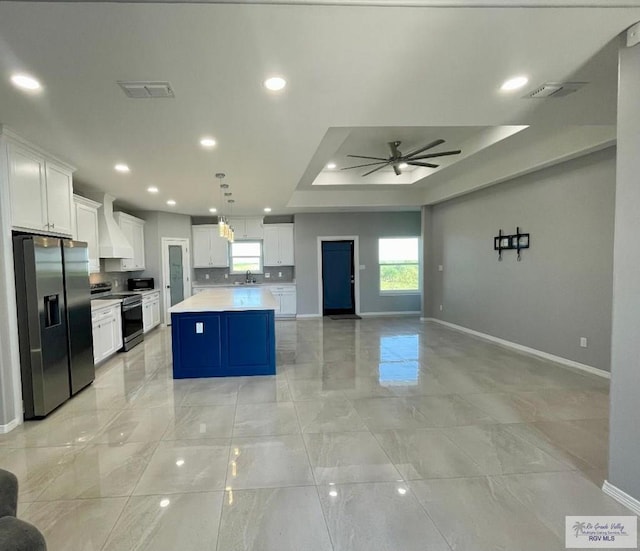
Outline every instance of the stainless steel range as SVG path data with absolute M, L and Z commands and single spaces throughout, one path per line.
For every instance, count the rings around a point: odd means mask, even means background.
M 126 352 L 144 340 L 143 321 L 142 294 L 138 293 L 130 293 L 126 292 L 112 293 L 112 285 L 108 283 L 91 284 L 91 298 L 110 300 L 117 299 L 122 301 L 122 323 L 123 345 L 122 351 Z

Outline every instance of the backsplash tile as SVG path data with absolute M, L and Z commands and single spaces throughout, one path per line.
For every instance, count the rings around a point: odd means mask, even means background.
M 196 268 L 194 271 L 194 285 L 234 284 L 236 282 L 245 282 L 245 274 L 229 274 L 229 268 Z M 253 274 L 252 277 L 259 283 L 289 283 L 295 281 L 295 268 L 292 266 L 283 266 L 279 267 L 264 267 L 264 274 Z M 270 278 L 265 277 L 265 273 L 270 273 Z M 277 277 L 280 272 L 283 277 Z M 205 278 L 209 274 L 209 279 Z

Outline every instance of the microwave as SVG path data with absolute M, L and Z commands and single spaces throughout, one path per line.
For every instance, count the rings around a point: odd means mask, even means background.
M 128 281 L 128 290 L 133 291 L 150 290 L 154 289 L 154 278 L 129 278 Z

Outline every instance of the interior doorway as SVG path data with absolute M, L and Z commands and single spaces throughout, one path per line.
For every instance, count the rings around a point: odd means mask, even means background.
M 319 308 L 322 315 L 334 315 L 357 314 L 359 310 L 358 305 L 359 286 L 358 277 L 358 236 L 349 236 L 345 237 L 318 237 L 319 273 Z
M 170 307 L 182 301 L 191 295 L 190 272 L 189 239 L 183 238 L 162 238 L 162 278 L 164 322 L 167 326 L 171 324 L 171 317 L 168 311 Z

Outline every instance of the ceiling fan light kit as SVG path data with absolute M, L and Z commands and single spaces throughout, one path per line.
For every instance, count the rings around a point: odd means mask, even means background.
M 388 143 L 390 154 L 388 158 L 348 154 L 347 157 L 375 161 L 349 167 L 341 168 L 341 170 L 347 170 L 366 167 L 376 167 L 361 175 L 365 177 L 389 166 L 393 168 L 395 174 L 399 177 L 402 173 L 402 168 L 410 166 L 416 166 L 430 168 L 437 168 L 441 165 L 423 161 L 429 159 L 460 154 L 462 150 L 454 150 L 439 152 L 435 152 L 422 155 L 422 153 L 445 143 L 444 139 L 437 139 L 422 147 L 404 156 L 399 149 L 401 141 L 397 140 Z

